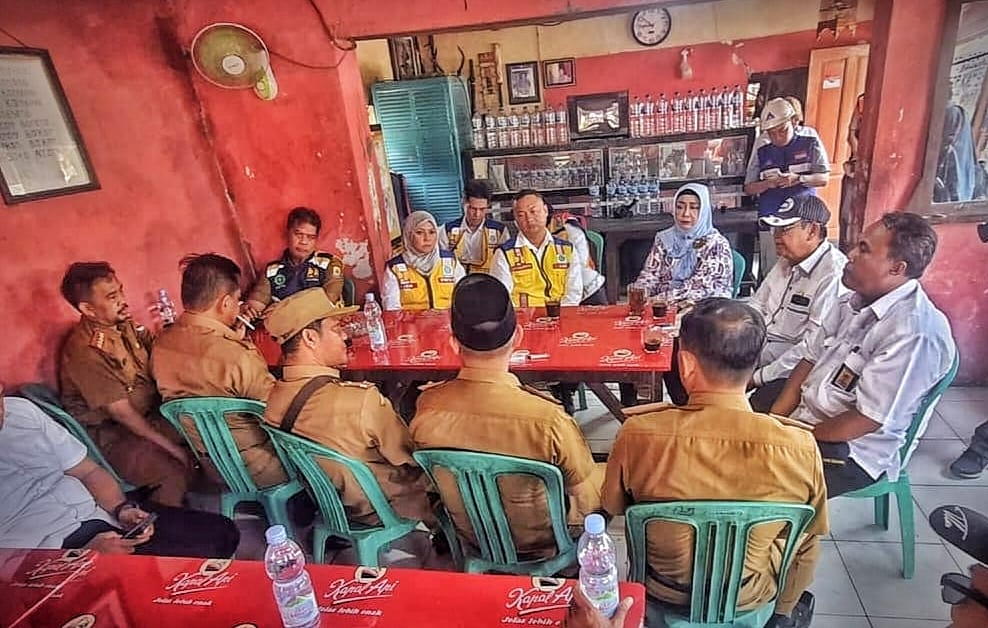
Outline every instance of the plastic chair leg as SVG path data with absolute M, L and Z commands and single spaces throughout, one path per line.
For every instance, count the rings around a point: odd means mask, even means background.
M 885 531 L 889 530 L 889 506 L 890 494 L 885 494 L 874 497 L 874 508 L 875 524 L 881 526 Z
M 896 498 L 900 522 L 900 532 L 902 540 L 903 570 L 903 578 L 908 579 L 913 579 L 915 571 L 915 533 L 914 510 L 910 484 L 906 481 L 900 480 L 896 485 Z
M 357 558 L 360 565 L 375 567 L 379 566 L 379 559 L 380 553 L 388 544 L 383 545 L 374 538 L 363 538 L 357 540 L 356 545 Z
M 239 495 L 229 492 L 224 492 L 221 496 L 221 514 L 229 519 L 234 519 L 235 511 L 236 506 L 242 501 Z
M 317 524 L 313 529 L 313 558 L 315 563 L 321 564 L 325 562 L 326 543 L 329 535 L 326 530 L 322 528 Z
M 283 525 L 288 532 L 290 536 L 294 536 L 293 533 L 292 523 L 288 514 L 287 505 L 287 499 L 280 497 L 261 496 L 261 501 L 270 525 L 278 524 Z
M 578 399 L 577 410 L 582 411 L 588 409 L 586 390 L 586 384 L 580 383 L 577 390 Z

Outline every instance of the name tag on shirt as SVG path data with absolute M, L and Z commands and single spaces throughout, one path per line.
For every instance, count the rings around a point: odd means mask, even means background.
M 417 283 L 412 281 L 402 280 L 398 282 L 401 289 L 409 290 L 417 288 Z
M 558 263 L 554 263 L 552 267 L 555 269 L 568 269 L 570 263 L 566 262 L 556 262 Z
M 855 347 L 838 369 L 831 381 L 832 385 L 846 392 L 852 392 L 858 383 L 865 361 Z
M 511 266 L 511 271 L 519 271 L 530 270 L 533 268 L 533 264 L 529 263 L 521 262 L 523 263 L 517 263 Z

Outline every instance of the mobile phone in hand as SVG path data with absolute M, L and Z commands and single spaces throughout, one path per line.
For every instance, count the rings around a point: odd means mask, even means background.
M 122 538 L 127 539 L 132 539 L 141 535 L 149 526 L 153 524 L 158 517 L 158 514 L 152 512 L 143 520 L 131 528 L 127 530 L 122 534 Z

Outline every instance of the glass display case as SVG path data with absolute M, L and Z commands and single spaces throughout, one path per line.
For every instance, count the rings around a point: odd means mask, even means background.
M 473 177 L 490 180 L 495 194 L 505 194 L 517 192 L 524 189 L 534 189 L 545 192 L 549 192 L 599 186 L 604 179 L 604 151 L 600 148 L 594 148 L 492 156 L 473 156 L 472 161 Z

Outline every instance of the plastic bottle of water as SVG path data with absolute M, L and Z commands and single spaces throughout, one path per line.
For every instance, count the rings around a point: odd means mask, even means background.
M 604 518 L 600 515 L 595 513 L 586 516 L 584 526 L 585 531 L 578 542 L 578 559 L 580 566 L 579 579 L 581 589 L 590 602 L 606 617 L 610 618 L 615 612 L 619 603 L 618 577 L 616 565 L 616 552 L 614 543 L 607 533 Z
M 162 288 L 158 291 L 157 310 L 162 322 L 165 327 L 172 325 L 176 319 L 176 309 L 166 290 Z
M 387 339 L 386 332 L 382 316 L 382 310 L 380 306 L 376 301 L 373 293 L 367 293 L 363 310 L 365 315 L 367 331 L 372 351 L 376 352 L 385 350 L 387 346 Z
M 305 569 L 305 558 L 301 549 L 295 542 L 288 538 L 283 525 L 275 525 L 268 528 L 265 535 L 268 544 L 264 560 L 266 572 L 273 582 L 274 596 L 285 628 L 296 628 L 320 626 L 320 615 L 309 575 Z

